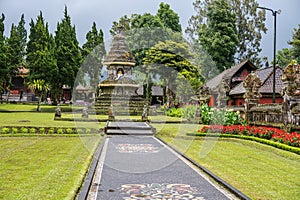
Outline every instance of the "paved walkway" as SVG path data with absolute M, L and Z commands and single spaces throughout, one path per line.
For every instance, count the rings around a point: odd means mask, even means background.
M 136 199 L 142 199 L 147 200 L 154 199 L 169 200 L 178 199 L 187 200 L 192 199 L 204 200 L 233 199 L 232 195 L 222 190 L 213 184 L 199 171 L 180 156 L 153 136 L 114 135 L 107 138 L 105 142 L 104 147 L 99 160 L 92 186 L 87 199 L 107 200 Z

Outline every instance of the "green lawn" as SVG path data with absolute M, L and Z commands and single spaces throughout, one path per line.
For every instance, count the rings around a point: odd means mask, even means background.
M 181 131 L 173 125 L 173 127 L 166 126 L 162 128 L 159 137 L 169 143 L 177 149 L 184 153 L 244 193 L 254 199 L 290 199 L 298 199 L 300 195 L 300 185 L 299 181 L 300 173 L 300 156 L 296 154 L 285 151 L 255 142 L 236 139 L 212 138 L 207 137 L 203 138 L 187 137 L 183 137 L 187 131 Z M 176 135 L 169 133 L 175 129 Z
M 90 135 L 91 136 L 80 137 L 76 136 L 72 137 L 0 137 L 0 172 L 1 176 L 0 187 L 0 199 L 73 199 L 80 187 L 93 155 L 96 146 L 101 139 L 100 136 Z

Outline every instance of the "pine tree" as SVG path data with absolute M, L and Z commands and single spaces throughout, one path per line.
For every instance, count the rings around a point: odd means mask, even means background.
M 159 6 L 159 8 L 157 12 L 156 16 L 158 16 L 160 20 L 163 24 L 165 28 L 169 28 L 173 31 L 177 32 L 181 32 L 182 30 L 182 28 L 179 21 L 179 15 L 173 11 L 170 7 L 170 5 L 165 3 L 161 2 Z
M 203 24 L 202 28 L 198 32 L 199 37 L 199 41 L 202 46 L 212 58 L 216 65 L 219 70 L 222 71 L 231 67 L 234 63 L 234 56 L 236 52 L 237 48 L 238 40 L 237 32 L 235 24 L 235 15 L 230 12 L 230 7 L 225 0 L 213 0 L 213 3 L 208 6 L 207 13 L 207 24 Z
M 14 76 L 16 74 L 18 67 L 25 63 L 24 62 L 26 52 L 26 48 L 27 32 L 25 28 L 25 24 L 24 15 L 23 13 L 19 22 L 18 26 L 12 24 L 10 33 L 10 37 L 9 37 L 7 42 L 8 44 L 8 64 L 10 71 L 10 76 Z
M 55 38 L 54 36 L 56 46 L 55 51 L 55 56 L 57 60 L 58 72 L 56 79 L 57 81 L 54 87 L 55 89 L 55 95 L 58 100 L 61 97 L 62 91 L 62 86 L 67 85 L 73 88 L 74 82 L 79 68 L 81 63 L 81 54 L 79 45 L 78 41 L 76 37 L 76 33 L 75 26 L 71 26 L 71 19 L 67 11 L 67 7 L 65 7 L 64 13 L 64 17 L 61 22 L 57 24 L 57 28 L 55 32 Z
M 86 35 L 86 42 L 82 47 L 82 55 L 84 59 L 84 61 L 81 66 L 81 73 L 87 75 L 89 79 L 91 87 L 92 86 L 95 90 L 97 85 L 97 84 L 100 79 L 102 66 L 102 60 L 106 53 L 103 38 L 103 32 L 100 28 L 99 32 L 94 21 L 92 28 Z
M 7 64 L 7 51 L 6 40 L 4 34 L 5 27 L 4 24 L 5 17 L 3 13 L 2 14 L 0 20 L 0 100 L 2 104 L 2 93 L 4 92 L 6 83 L 8 82 L 9 76 L 9 70 Z
M 48 30 L 48 24 L 45 22 L 41 11 L 35 23 L 31 18 L 30 26 L 30 30 L 29 39 L 27 47 L 27 55 L 26 59 L 28 66 L 30 70 L 30 76 L 29 78 L 32 83 L 35 80 L 43 80 L 45 83 L 50 85 L 56 82 L 57 70 L 56 61 L 54 55 L 54 46 L 53 38 Z
M 297 30 L 295 27 L 292 39 L 293 40 L 287 43 L 291 45 L 292 45 L 292 50 L 291 48 L 292 53 L 291 53 L 294 59 L 298 61 L 299 64 L 300 62 L 300 25 L 299 23 Z

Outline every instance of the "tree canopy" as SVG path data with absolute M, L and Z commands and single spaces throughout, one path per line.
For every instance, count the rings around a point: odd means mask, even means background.
M 71 26 L 71 19 L 67 11 L 67 7 L 65 7 L 64 14 L 64 18 L 57 25 L 54 38 L 56 47 L 55 50 L 55 55 L 57 62 L 58 71 L 56 79 L 56 83 L 54 87 L 57 89 L 56 96 L 59 98 L 60 93 L 57 92 L 62 90 L 60 89 L 63 85 L 67 85 L 72 88 L 74 84 L 75 79 L 82 60 L 81 53 L 78 41 L 76 35 L 75 26 Z
M 199 38 L 199 42 L 202 46 L 212 58 L 216 65 L 219 70 L 222 71 L 231 67 L 234 63 L 234 57 L 237 50 L 238 39 L 237 32 L 235 24 L 235 14 L 231 13 L 229 4 L 224 0 L 215 0 L 210 4 L 208 5 L 207 14 L 207 23 L 202 25 L 202 26 L 198 32 Z
M 265 10 L 257 9 L 258 5 L 257 0 L 228 0 L 229 8 L 230 13 L 235 14 L 235 24 L 239 43 L 236 44 L 236 55 L 235 55 L 238 60 L 243 60 L 247 58 L 251 59 L 258 67 L 261 63 L 261 59 L 259 58 L 259 54 L 261 51 L 260 44 L 262 37 L 262 33 L 266 33 L 267 30 L 265 26 Z M 196 13 L 190 18 L 188 26 L 185 31 L 189 36 L 190 40 L 197 46 L 199 38 L 199 30 L 201 30 L 204 24 L 206 24 L 209 22 L 208 17 L 208 10 L 209 6 L 217 2 L 214 0 L 196 0 L 193 4 Z

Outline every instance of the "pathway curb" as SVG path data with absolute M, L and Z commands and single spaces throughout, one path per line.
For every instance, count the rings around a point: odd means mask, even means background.
M 95 175 L 96 169 L 98 165 L 98 161 L 102 152 L 105 143 L 106 137 L 107 136 L 103 136 L 102 139 L 101 144 L 99 145 L 97 150 L 94 156 L 92 163 L 89 168 L 88 172 L 85 178 L 81 188 L 80 189 L 78 196 L 75 198 L 78 200 L 83 200 L 87 199 L 92 183 L 94 175 Z

